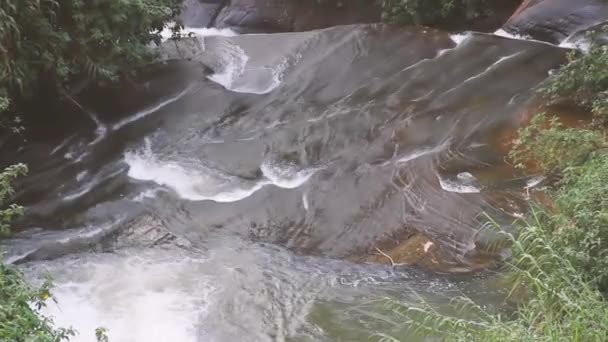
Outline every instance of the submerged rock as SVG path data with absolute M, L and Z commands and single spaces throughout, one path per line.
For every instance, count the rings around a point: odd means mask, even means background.
M 507 22 L 504 27 L 505 30 L 514 33 L 529 36 L 533 38 L 554 43 L 560 43 L 570 36 L 576 33 L 590 28 L 600 23 L 608 20 L 608 3 L 601 0 L 580 0 L 576 1 L 568 0 L 527 0 L 521 5 Z

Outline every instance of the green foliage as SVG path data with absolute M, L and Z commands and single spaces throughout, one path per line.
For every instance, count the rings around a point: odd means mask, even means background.
M 608 46 L 596 42 L 586 54 L 571 53 L 569 63 L 557 71 L 544 85 L 540 90 L 549 100 L 572 99 L 579 105 L 593 112 L 594 124 L 586 128 L 566 128 L 555 119 L 542 114 L 536 116 L 529 126 L 520 130 L 519 139 L 510 155 L 522 167 L 528 161 L 534 161 L 546 172 L 552 171 L 561 173 L 562 179 L 550 193 L 554 201 L 554 211 L 545 227 L 553 234 L 555 243 L 562 247 L 562 255 L 575 265 L 584 278 L 603 292 L 608 292 L 608 157 L 606 150 L 608 143 L 603 126 L 608 123 Z
M 586 162 L 580 165 L 567 168 L 563 171 L 563 178 L 554 194 L 556 213 L 552 216 L 554 240 L 556 244 L 563 246 L 562 255 L 572 261 L 579 270 L 583 272 L 585 278 L 595 285 L 603 292 L 608 292 L 608 155 L 602 149 L 591 153 Z
M 15 268 L 4 264 L 0 254 L 0 341 L 29 342 L 54 342 L 67 341 L 70 336 L 74 335 L 74 331 L 70 329 L 53 328 L 53 320 L 40 314 L 40 310 L 44 307 L 46 302 L 50 297 L 51 282 L 49 278 L 38 288 L 34 288 L 26 283 L 22 274 Z M 0 206 L 5 205 L 5 201 L 10 198 L 13 192 L 11 184 L 14 179 L 28 171 L 24 164 L 20 164 L 9 167 L 0 173 Z M 7 235 L 10 222 L 13 217 L 21 213 L 21 208 L 16 205 L 12 205 L 0 212 L 0 232 Z
M 23 96 L 30 96 L 37 91 L 57 87 L 61 88 L 69 81 L 75 78 L 86 77 L 94 79 L 111 80 L 116 79 L 121 72 L 128 72 L 150 58 L 150 50 L 146 48 L 147 44 L 160 39 L 159 33 L 167 23 L 175 18 L 181 7 L 181 0 L 30 0 L 8 1 L 0 1 L 0 100 L 0 109 L 8 108 L 7 96 L 14 99 Z
M 588 52 L 582 55 L 572 52 L 569 57 L 569 63 L 563 67 L 548 80 L 540 91 L 551 100 L 557 100 L 563 98 L 571 98 L 578 104 L 588 109 L 593 111 L 595 122 L 600 125 L 604 125 L 608 123 L 608 45 L 594 44 Z
M 519 138 L 515 143 L 510 155 L 520 169 L 531 161 L 539 165 L 543 171 L 548 172 L 565 169 L 572 166 L 579 165 L 584 162 L 591 152 L 606 145 L 605 136 L 599 131 L 583 128 L 566 128 L 559 122 L 557 117 L 549 117 L 545 114 L 537 114 L 531 121 L 529 125 L 519 131 Z
M 553 214 L 545 226 L 554 236 L 554 241 L 563 247 L 562 253 L 584 273 L 584 278 L 595 284 L 603 291 L 608 291 L 608 156 L 605 152 L 608 144 L 602 131 L 585 128 L 567 128 L 557 122 L 557 118 L 547 119 L 546 115 L 540 114 L 534 118 L 529 126 L 520 130 L 520 136 L 511 155 L 520 167 L 530 161 L 534 161 L 546 172 L 559 172 L 562 178 L 549 193 L 553 199 Z
M 75 334 L 72 329 L 53 328 L 53 320 L 40 314 L 40 310 L 45 306 L 45 302 L 50 298 L 50 280 L 46 281 L 40 288 L 33 288 L 25 282 L 22 274 L 14 268 L 3 264 L 0 259 L 0 341 L 29 342 L 55 342 L 66 341 Z
M 11 184 L 17 177 L 27 174 L 27 167 L 23 164 L 17 164 L 7 168 L 2 172 L 0 172 L 0 208 L 5 208 L 0 210 L 0 237 L 10 233 L 10 223 L 13 218 L 22 214 L 23 210 L 20 206 L 13 204 L 6 206 L 6 201 L 13 195 L 14 191 Z
M 423 25 L 436 23 L 447 18 L 457 18 L 469 20 L 490 14 L 488 9 L 489 7 L 486 0 L 435 0 L 431 1 L 427 0 L 381 0 L 383 12 L 383 19 L 393 23 Z
M 431 306 L 423 302 L 420 306 L 414 307 L 393 303 L 393 308 L 406 324 L 426 335 L 434 335 L 449 341 L 581 341 L 608 341 L 608 303 L 605 296 L 608 292 L 608 143 L 602 126 L 608 124 L 608 46 L 594 45 L 586 55 L 571 54 L 569 63 L 549 78 L 540 91 L 552 101 L 570 97 L 579 105 L 592 111 L 594 116 L 594 125 L 580 128 L 564 127 L 557 118 L 542 114 L 535 115 L 528 127 L 521 129 L 511 156 L 521 169 L 535 163 L 542 171 L 559 174 L 562 178 L 547 191 L 552 200 L 551 208 L 537 210 L 521 225 L 517 236 L 506 234 L 512 245 L 512 258 L 506 265 L 506 275 L 512 285 L 509 298 L 518 305 L 511 314 L 491 312 L 467 298 L 454 299 L 458 315 L 446 315 L 438 312 Z M 398 341 L 393 336 L 382 336 L 382 341 Z
M 391 303 L 394 311 L 407 325 L 425 336 L 437 336 L 446 341 L 491 341 L 518 342 L 522 341 L 573 342 L 599 342 L 608 340 L 608 304 L 600 293 L 584 279 L 580 271 L 564 254 L 564 246 L 545 224 L 551 217 L 541 212 L 536 212 L 530 219 L 523 223 L 518 236 L 502 233 L 511 241 L 513 254 L 512 261 L 506 265 L 508 275 L 513 285 L 510 294 L 510 299 L 519 302 L 513 315 L 493 312 L 465 297 L 455 298 L 453 302 L 459 315 L 447 315 L 437 312 L 431 305 L 423 303 L 419 306 L 408 306 L 397 303 Z M 399 342 L 399 336 L 381 335 L 381 342 Z

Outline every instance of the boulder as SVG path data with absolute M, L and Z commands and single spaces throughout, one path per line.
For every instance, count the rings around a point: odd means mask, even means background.
M 339 25 L 380 22 L 381 18 L 381 9 L 377 1 L 363 0 L 351 0 L 345 1 L 336 0 L 314 1 L 309 0 L 305 1 L 290 1 L 291 5 L 288 9 L 293 19 L 293 31 L 303 31 L 322 28 Z
M 187 27 L 200 28 L 208 27 L 214 20 L 226 1 L 220 0 L 184 0 L 182 7 L 182 12 L 179 19 L 180 19 L 181 23 Z
M 191 27 L 204 27 L 231 28 L 242 33 L 259 32 L 280 32 L 303 31 L 325 28 L 333 26 L 377 22 L 381 21 L 382 15 L 382 10 L 380 1 L 363 0 L 213 0 L 185 0 L 182 20 L 185 25 Z M 487 13 L 474 18 L 468 18 L 463 12 L 436 22 L 424 22 L 423 25 L 449 30 L 460 30 L 493 31 L 500 27 L 519 5 L 520 0 L 503 0 L 489 4 Z
M 345 24 L 367 23 L 380 21 L 381 15 L 380 7 L 375 1 L 354 0 L 350 1 L 328 0 L 320 2 L 312 0 L 301 1 L 289 0 L 231 0 L 220 12 L 213 25 L 219 28 L 230 27 L 245 32 L 278 32 L 303 31 Z
M 252 31 L 274 32 L 283 31 L 292 31 L 292 25 L 293 19 L 287 11 L 287 0 L 231 0 L 227 5 L 222 8 L 215 21 L 212 25 L 219 28 L 231 27 L 241 31 L 253 32 Z
M 608 2 L 601 0 L 526 0 L 522 4 L 504 26 L 505 30 L 512 33 L 529 36 L 535 39 L 547 41 L 553 43 L 560 43 L 570 36 L 576 33 L 590 28 L 602 22 L 608 21 Z

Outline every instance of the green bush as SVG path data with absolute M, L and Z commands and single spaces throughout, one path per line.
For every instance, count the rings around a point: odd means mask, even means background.
M 10 223 L 14 217 L 21 215 L 23 211 L 22 207 L 15 204 L 7 205 L 6 202 L 13 194 L 13 189 L 11 183 L 18 177 L 27 174 L 27 167 L 23 164 L 17 164 L 7 168 L 2 172 L 0 172 L 0 209 L 0 221 L 0 237 L 8 235 L 10 232 Z
M 56 342 L 65 341 L 75 333 L 70 329 L 53 328 L 53 320 L 40 314 L 40 309 L 44 307 L 46 302 L 50 297 L 51 282 L 48 278 L 40 288 L 35 288 L 26 283 L 22 274 L 15 268 L 4 264 L 0 253 L 0 341 L 23 342 Z M 21 213 L 21 207 L 14 205 L 6 207 L 5 201 L 9 199 L 13 192 L 11 184 L 14 179 L 28 171 L 24 164 L 20 164 L 9 167 L 0 173 L 0 208 L 5 207 L 0 212 L 0 232 L 8 235 L 10 222 L 14 216 Z
M 608 123 L 608 45 L 594 44 L 587 53 L 583 54 L 572 52 L 569 57 L 570 61 L 550 78 L 542 88 L 541 92 L 551 100 L 558 100 L 564 98 L 568 98 L 572 99 L 579 105 L 592 111 L 594 115 L 595 122 L 600 125 L 604 125 Z
M 506 265 L 508 277 L 513 285 L 509 296 L 510 300 L 515 302 L 517 307 L 513 313 L 491 311 L 465 297 L 456 298 L 452 301 L 459 315 L 447 315 L 437 312 L 431 305 L 423 303 L 418 306 L 410 306 L 392 302 L 390 304 L 395 314 L 412 330 L 423 336 L 437 336 L 443 341 L 455 341 L 468 342 L 472 341 L 531 342 L 602 342 L 608 340 L 608 304 L 600 293 L 584 279 L 576 265 L 563 255 L 564 250 L 561 242 L 556 240 L 546 223 L 550 216 L 538 211 L 523 224 L 517 236 L 504 234 L 511 240 L 513 255 L 510 263 Z M 400 336 L 380 335 L 380 342 L 400 342 Z
M 586 162 L 581 165 L 567 168 L 563 171 L 563 177 L 554 195 L 556 212 L 553 218 L 555 229 L 551 230 L 555 237 L 555 242 L 563 247 L 562 255 L 569 259 L 582 272 L 585 279 L 596 285 L 603 292 L 608 293 L 608 154 L 601 150 L 592 152 Z
M 383 19 L 391 22 L 405 24 L 427 25 L 439 22 L 448 18 L 458 18 L 468 20 L 491 14 L 487 0 L 385 0 L 381 0 L 383 12 Z
M 41 90 L 46 91 L 64 87 L 67 82 L 77 78 L 116 79 L 120 73 L 128 73 L 135 67 L 149 60 L 150 50 L 146 48 L 147 44 L 160 38 L 159 33 L 168 22 L 174 20 L 181 7 L 181 0 L 20 0 L 0 2 L 0 109 L 8 107 L 7 97 L 15 99 L 30 96 Z
M 542 113 L 534 116 L 529 125 L 521 129 L 510 155 L 519 168 L 523 168 L 531 162 L 538 165 L 544 172 L 553 172 L 563 170 L 572 166 L 579 165 L 585 161 L 592 152 L 606 145 L 606 139 L 602 132 L 585 128 L 572 128 L 564 127 L 559 121 L 557 117 L 551 117 Z
M 448 341 L 568 341 L 608 341 L 608 302 L 605 297 L 608 292 L 608 142 L 602 126 L 608 124 L 608 47 L 595 44 L 587 54 L 571 54 L 569 63 L 549 78 L 540 91 L 551 101 L 569 98 L 593 113 L 594 124 L 587 127 L 564 127 L 557 118 L 543 114 L 535 115 L 529 126 L 522 128 L 510 156 L 523 169 L 531 164 L 539 166 L 541 171 L 558 175 L 558 181 L 546 190 L 552 201 L 549 208 L 536 210 L 515 235 L 506 234 L 512 244 L 512 258 L 505 263 L 506 275 L 512 285 L 509 298 L 516 306 L 512 311 L 491 311 L 467 298 L 455 298 L 458 315 L 448 315 L 438 312 L 431 306 L 424 303 L 415 307 L 392 303 L 394 312 L 399 315 L 406 326 L 412 327 L 424 335 L 434 335 Z M 381 336 L 381 341 L 398 341 L 399 336 Z
M 22 274 L 14 268 L 3 264 L 0 259 L 0 341 L 29 342 L 55 342 L 66 341 L 76 333 L 72 329 L 53 328 L 53 320 L 40 314 L 40 309 L 45 306 L 45 302 L 50 298 L 50 281 L 46 281 L 40 288 L 34 288 L 25 282 Z
M 560 175 L 561 179 L 547 191 L 553 200 L 552 214 L 544 226 L 553 236 L 553 241 L 560 246 L 562 255 L 577 267 L 583 278 L 593 284 L 603 292 L 608 292 L 608 153 L 608 142 L 603 131 L 586 128 L 566 128 L 555 117 L 548 119 L 546 115 L 540 114 L 534 117 L 530 125 L 520 130 L 519 138 L 511 154 L 515 162 L 521 167 L 530 161 L 534 161 L 546 172 L 554 172 Z

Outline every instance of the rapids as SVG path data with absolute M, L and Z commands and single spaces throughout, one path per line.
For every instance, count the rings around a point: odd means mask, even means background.
M 31 172 L 18 186 L 17 202 L 27 207 L 15 238 L 1 242 L 8 252 L 5 260 L 19 265 L 34 282 L 48 272 L 55 278 L 57 302 L 46 308 L 60 326 L 71 325 L 81 333 L 74 341 L 93 341 L 96 326 L 108 327 L 111 342 L 151 341 L 368 341 L 373 334 L 395 328 L 378 298 L 389 297 L 416 303 L 422 297 L 442 308 L 452 296 L 467 293 L 492 305 L 501 291 L 487 287 L 489 272 L 460 275 L 440 274 L 414 266 L 393 267 L 365 262 L 377 246 L 399 245 L 403 236 L 420 233 L 432 241 L 448 270 L 469 266 L 491 236 L 479 231 L 486 223 L 484 212 L 506 224 L 525 209 L 525 192 L 535 179 L 514 181 L 499 145 L 501 137 L 518 126 L 535 87 L 563 61 L 567 50 L 549 44 L 478 33 L 454 35 L 427 29 L 400 29 L 377 25 L 354 25 L 307 32 L 237 35 L 229 31 L 201 30 L 182 42 L 166 41 L 161 49 L 169 61 L 154 68 L 131 87 L 84 93 L 78 99 L 82 114 L 64 122 L 49 123 L 52 134 L 30 137 L 22 149 L 2 156 L 27 163 Z

